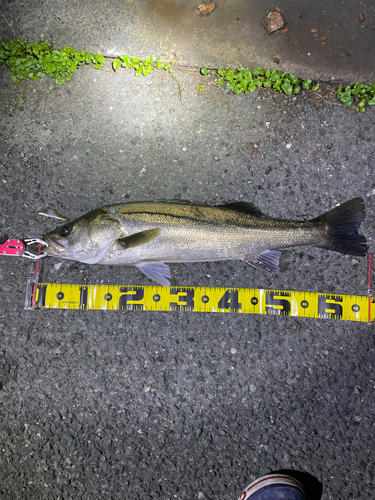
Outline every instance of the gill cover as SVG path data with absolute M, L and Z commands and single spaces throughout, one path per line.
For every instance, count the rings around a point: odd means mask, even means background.
M 94 264 L 99 262 L 104 256 L 113 244 L 116 239 L 121 235 L 121 224 L 117 219 L 102 213 L 94 212 L 78 219 L 68 222 L 44 236 L 45 241 L 49 244 L 49 248 L 45 249 L 47 254 L 53 256 L 58 256 L 65 259 L 74 260 L 89 264 Z

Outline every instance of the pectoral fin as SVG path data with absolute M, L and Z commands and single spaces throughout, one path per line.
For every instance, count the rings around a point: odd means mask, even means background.
M 154 229 L 147 230 L 140 232 L 136 233 L 117 240 L 117 243 L 126 249 L 138 246 L 143 245 L 152 241 L 161 233 L 159 228 Z
M 136 264 L 135 266 L 143 273 L 150 278 L 163 286 L 169 287 L 171 282 L 166 278 L 170 278 L 170 269 L 167 265 L 162 262 L 152 261 L 144 261 Z
M 270 250 L 256 256 L 248 256 L 243 259 L 246 263 L 260 270 L 265 271 L 276 273 L 279 272 L 279 261 L 281 254 L 281 252 L 274 250 Z

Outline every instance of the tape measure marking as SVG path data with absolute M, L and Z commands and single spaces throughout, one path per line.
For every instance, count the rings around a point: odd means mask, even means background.
M 217 287 L 173 287 L 167 288 L 158 286 L 91 285 L 36 283 L 35 301 L 31 301 L 32 308 L 37 309 L 43 308 L 64 309 L 103 310 L 132 310 L 227 313 L 275 315 L 367 322 L 375 320 L 375 299 L 367 296 L 345 295 L 297 291 L 288 291 L 261 289 L 227 288 Z

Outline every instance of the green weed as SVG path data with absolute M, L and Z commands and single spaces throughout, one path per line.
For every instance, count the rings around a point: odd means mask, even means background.
M 238 94 L 252 92 L 258 87 L 262 86 L 266 88 L 272 87 L 276 91 L 285 93 L 287 95 L 298 94 L 302 90 L 306 90 L 310 89 L 315 91 L 319 89 L 319 83 L 314 82 L 310 79 L 300 80 L 295 76 L 288 72 L 284 73 L 278 70 L 265 70 L 261 67 L 251 70 L 250 68 L 244 69 L 239 68 L 231 69 L 221 68 L 217 70 L 216 75 L 218 78 L 217 83 L 221 85 L 226 83 L 226 87 L 232 89 L 234 93 Z M 337 90 L 337 98 L 347 107 L 354 105 L 356 110 L 364 112 L 367 106 L 375 105 L 375 82 L 371 86 L 358 83 L 352 86 L 346 86 L 344 90 L 340 87 Z M 204 75 L 208 75 L 212 72 L 206 67 L 202 67 L 200 72 Z
M 12 39 L 8 42 L 0 42 L 0 64 L 4 64 L 10 70 L 12 81 L 17 84 L 27 77 L 33 80 L 47 76 L 55 79 L 56 84 L 61 84 L 65 81 L 70 81 L 72 73 L 82 65 L 92 63 L 96 69 L 102 68 L 105 64 L 105 58 L 100 54 L 90 54 L 84 51 L 79 51 L 75 50 L 71 47 L 65 47 L 61 49 L 54 49 L 52 45 L 47 41 L 31 44 L 25 40 L 19 39 Z M 173 61 L 167 64 L 149 56 L 144 60 L 134 57 L 132 58 L 126 55 L 121 55 L 119 59 L 114 59 L 112 62 L 113 71 L 117 71 L 120 66 L 128 68 L 134 69 L 136 77 L 148 75 L 156 69 L 162 69 L 172 74 Z M 19 100 L 20 105 L 24 103 L 23 90 Z
M 75 50 L 71 47 L 66 47 L 59 50 L 55 49 L 46 41 L 39 43 L 30 44 L 24 40 L 13 39 L 8 42 L 0 42 L 0 64 L 4 64 L 10 71 L 13 82 L 17 84 L 22 80 L 27 77 L 33 80 L 47 76 L 54 78 L 57 84 L 61 84 L 65 81 L 71 81 L 71 75 L 77 68 L 83 64 L 93 63 L 97 69 L 103 67 L 105 63 L 105 58 L 101 55 L 88 54 L 84 51 L 79 51 Z
M 151 73 L 156 69 L 162 69 L 170 73 L 173 71 L 172 67 L 174 63 L 170 62 L 168 65 L 158 60 L 160 59 L 153 60 L 152 56 L 148 56 L 145 60 L 140 59 L 136 57 L 131 58 L 130 56 L 125 55 L 121 55 L 119 59 L 113 60 L 112 65 L 114 70 L 117 71 L 120 66 L 128 68 L 134 68 L 136 77 L 145 76 Z
M 239 68 L 231 69 L 221 68 L 217 70 L 216 75 L 219 77 L 217 82 L 220 86 L 226 82 L 226 87 L 231 89 L 237 94 L 252 92 L 258 87 L 262 86 L 266 88 L 271 87 L 279 92 L 283 92 L 288 95 L 297 94 L 303 89 L 313 88 L 311 90 L 318 90 L 319 84 L 308 79 L 302 81 L 290 73 L 283 73 L 278 70 L 265 70 L 261 67 L 251 70 L 250 68 L 244 69 Z M 201 67 L 201 73 L 205 75 L 211 74 L 209 70 L 205 67 Z
M 105 58 L 100 54 L 90 54 L 84 51 L 78 51 L 69 46 L 61 49 L 54 49 L 48 41 L 31 44 L 24 40 L 12 39 L 8 42 L 0 42 L 0 64 L 4 64 L 10 70 L 12 81 L 17 84 L 27 77 L 34 80 L 48 76 L 54 79 L 57 84 L 61 84 L 65 81 L 70 81 L 72 73 L 83 64 L 93 64 L 96 69 L 102 68 L 105 64 Z M 283 73 L 278 70 L 265 70 L 261 67 L 252 70 L 248 68 L 244 69 L 239 68 L 233 69 L 219 68 L 216 72 L 217 82 L 220 86 L 224 84 L 236 94 L 254 92 L 257 87 L 272 88 L 287 95 L 297 94 L 303 90 L 311 89 L 315 91 L 319 89 L 319 83 L 314 82 L 310 79 L 300 80 L 289 72 Z M 337 88 L 337 97 L 346 107 L 355 106 L 356 111 L 364 112 L 367 106 L 375 105 L 375 82 L 371 85 L 356 83 L 355 85 Z M 113 70 L 117 71 L 121 67 L 133 69 L 136 77 L 145 76 L 151 73 L 156 69 L 161 69 L 172 74 L 173 61 L 167 64 L 150 56 L 144 60 L 126 55 L 122 55 L 112 61 Z M 208 75 L 212 72 L 204 66 L 200 69 L 203 75 Z M 197 87 L 199 93 L 203 91 L 204 85 Z M 23 104 L 22 94 L 18 103 Z
M 365 105 L 370 106 L 375 105 L 375 82 L 371 86 L 358 83 L 352 86 L 346 86 L 344 90 L 340 87 L 337 90 L 337 95 L 340 100 L 344 105 L 344 106 L 349 107 L 355 104 L 356 111 L 365 112 Z

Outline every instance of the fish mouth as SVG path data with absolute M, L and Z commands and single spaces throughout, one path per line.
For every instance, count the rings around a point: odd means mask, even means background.
M 48 247 L 43 247 L 43 251 L 49 255 L 59 255 L 63 253 L 66 249 L 64 245 L 53 239 L 48 237 L 44 237 L 44 239 L 48 245 Z

